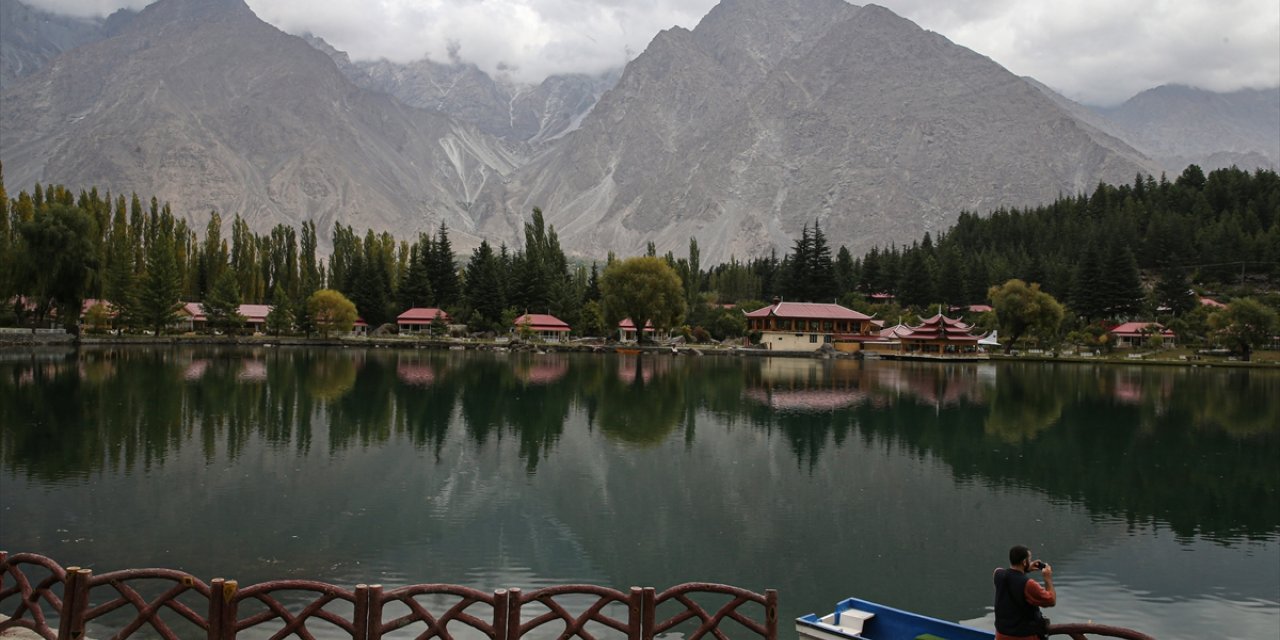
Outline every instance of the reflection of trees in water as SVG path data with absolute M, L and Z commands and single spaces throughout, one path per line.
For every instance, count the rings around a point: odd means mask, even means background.
M 599 410 L 595 419 L 604 434 L 614 440 L 633 445 L 652 446 L 665 441 L 685 413 L 684 387 L 681 377 L 673 373 L 674 363 L 671 357 L 637 355 L 618 357 L 617 376 L 605 379 L 599 390 L 600 395 Z
M 764 359 L 587 356 L 364 350 L 128 349 L 86 350 L 78 357 L 3 362 L 0 366 L 0 454 L 7 467 L 44 480 L 86 476 L 102 469 L 145 469 L 195 441 L 206 459 L 237 458 L 254 439 L 309 451 L 316 425 L 327 425 L 329 450 L 384 443 L 397 435 L 438 454 L 451 430 L 479 445 L 513 436 L 528 472 L 549 461 L 575 409 L 606 437 L 629 445 L 648 446 L 667 441 L 681 427 L 686 441 L 694 440 L 700 416 L 730 430 L 740 425 L 781 435 L 799 463 L 812 467 L 827 450 L 854 438 L 944 460 L 958 477 L 1043 490 L 1058 498 L 1079 500 L 1097 512 L 1169 522 L 1179 533 L 1230 536 L 1274 533 L 1280 521 L 1274 497 L 1280 483 L 1273 465 L 1280 452 L 1280 375 L 1273 372 L 1012 364 L 955 366 L 796 360 L 779 367 Z M 245 378 L 246 362 L 266 374 Z
M 301 358 L 306 364 L 306 391 L 321 401 L 330 402 L 340 399 L 352 390 L 356 382 L 356 374 L 360 364 L 359 352 L 327 350 L 303 354 Z
M 1055 424 L 1062 415 L 1064 391 L 1056 380 L 1047 376 L 1024 376 L 1008 375 L 1001 378 L 990 397 L 988 413 L 984 422 L 984 433 L 1005 443 L 1015 443 L 1031 440 Z

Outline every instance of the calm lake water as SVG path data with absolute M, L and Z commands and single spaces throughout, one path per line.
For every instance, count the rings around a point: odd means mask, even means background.
M 1086 620 L 1135 628 L 1161 638 L 1276 638 L 1280 620 L 1280 371 L 1035 364 L 936 364 L 704 357 L 500 354 L 377 350 L 126 348 L 68 352 L 0 352 L 0 549 L 41 553 L 98 571 L 156 565 L 251 583 L 274 578 L 311 578 L 337 584 L 447 582 L 487 589 L 583 582 L 622 588 L 707 580 L 780 593 L 782 638 L 793 637 L 790 619 L 853 596 L 991 628 L 991 574 L 1013 544 L 1024 543 L 1055 566 L 1060 605 L 1049 612 L 1054 621 Z

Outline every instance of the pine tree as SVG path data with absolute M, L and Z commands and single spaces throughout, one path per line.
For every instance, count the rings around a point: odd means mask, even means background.
M 1090 242 L 1079 256 L 1072 283 L 1070 303 L 1075 313 L 1087 320 L 1095 320 L 1105 317 L 1108 304 L 1106 295 L 1103 290 L 1105 283 L 1103 268 L 1096 245 Z
M 454 255 L 448 235 L 446 225 L 442 223 L 431 246 L 431 250 L 427 256 L 427 272 L 431 290 L 435 298 L 435 306 L 442 308 L 451 307 L 459 303 L 461 289 L 454 261 Z
M 501 324 L 503 310 L 506 308 L 506 295 L 500 261 L 486 241 L 482 241 L 481 245 L 474 250 L 466 268 L 465 288 L 467 301 L 471 309 L 470 325 L 476 330 L 501 332 L 504 328 Z
M 181 285 L 176 263 L 171 232 L 163 232 L 157 231 L 147 244 L 145 252 L 145 271 L 138 297 L 138 314 L 140 322 L 154 331 L 157 336 L 163 334 L 166 328 L 174 322 L 180 304 L 179 300 Z
M 292 302 L 287 294 L 279 284 L 272 291 L 273 306 L 266 316 L 266 330 L 273 335 L 277 336 L 292 331 L 294 319 L 293 306 Z
M 407 260 L 407 264 L 398 289 L 399 307 L 403 310 L 418 307 L 427 307 L 433 298 L 433 294 L 430 280 L 428 276 L 427 255 L 430 251 L 430 240 L 424 234 L 418 243 L 411 246 Z
M 203 302 L 203 308 L 206 318 L 206 324 L 209 331 L 221 331 L 230 333 L 243 325 L 245 318 L 239 314 L 239 307 L 242 300 L 238 285 L 238 279 L 234 271 L 227 269 L 222 271 L 209 294 Z
M 837 294 L 842 297 L 846 294 L 855 290 L 857 283 L 857 268 L 849 250 L 842 244 L 837 253 L 834 269 L 835 275 Z
M 113 305 L 116 315 L 115 322 L 118 329 L 130 326 L 137 311 L 138 300 L 137 279 L 134 270 L 133 252 L 126 220 L 125 202 L 122 195 L 117 204 L 109 236 L 104 289 L 106 299 Z
M 813 301 L 826 301 L 835 299 L 837 295 L 837 288 L 834 264 L 829 246 L 818 222 L 816 220 L 812 234 L 807 269 L 809 274 L 807 298 Z

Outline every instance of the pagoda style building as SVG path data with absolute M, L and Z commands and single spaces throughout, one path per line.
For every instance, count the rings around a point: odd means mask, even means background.
M 979 343 L 988 336 L 974 334 L 972 326 L 958 319 L 951 318 L 939 314 L 922 321 L 920 325 L 909 327 L 895 327 L 895 333 L 900 346 L 895 355 L 908 358 L 943 359 L 986 359 L 987 355 L 980 350 Z

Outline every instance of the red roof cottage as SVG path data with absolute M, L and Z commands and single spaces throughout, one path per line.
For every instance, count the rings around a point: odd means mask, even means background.
M 554 316 L 547 314 L 526 314 L 514 319 L 512 331 L 518 334 L 524 331 L 532 332 L 532 336 L 547 342 L 558 342 L 568 335 L 571 329 L 569 325 Z
M 843 351 L 859 351 L 865 342 L 881 340 L 879 329 L 874 323 L 871 317 L 836 304 L 783 302 L 776 300 L 775 304 L 747 313 L 748 331 L 761 333 L 761 344 L 772 350 L 801 351 L 811 351 L 819 349 L 823 344 L 832 343 L 834 348 Z
M 637 342 L 637 332 L 635 324 L 629 317 L 618 322 L 619 340 L 623 342 Z M 651 337 L 656 332 L 651 321 L 646 321 L 644 329 L 644 333 Z
M 1154 335 L 1159 335 L 1165 344 L 1171 346 L 1175 343 L 1176 337 L 1174 333 L 1159 323 L 1153 322 L 1127 322 L 1113 328 L 1107 332 L 1114 341 L 1114 345 L 1119 348 L 1143 346 Z
M 443 310 L 436 308 L 412 308 L 397 316 L 397 323 L 400 333 L 418 333 L 429 332 L 431 326 L 438 315 L 445 323 L 449 323 L 449 317 Z

